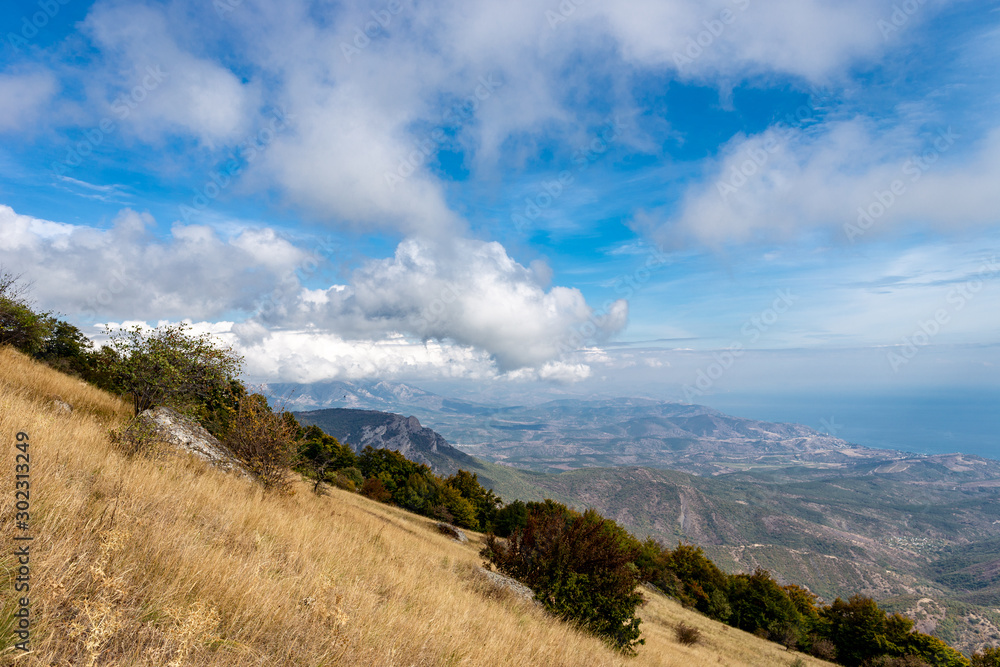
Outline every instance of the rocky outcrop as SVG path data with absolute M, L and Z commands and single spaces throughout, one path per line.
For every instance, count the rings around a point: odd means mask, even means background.
M 534 593 L 529 587 L 510 577 L 481 567 L 477 571 L 493 586 L 502 590 L 508 591 L 516 597 L 541 605 L 535 598 Z
M 199 424 L 168 407 L 160 406 L 141 413 L 138 418 L 152 425 L 159 440 L 192 454 L 221 469 L 249 476 L 244 466 L 232 456 L 220 442 Z
M 466 543 L 470 540 L 463 531 L 455 526 L 444 522 L 440 522 L 436 524 L 438 531 L 461 543 Z

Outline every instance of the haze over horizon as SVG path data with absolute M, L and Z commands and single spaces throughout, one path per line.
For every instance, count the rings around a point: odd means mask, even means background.
M 0 264 L 34 283 L 32 297 L 99 340 L 105 325 L 187 321 L 232 343 L 247 359 L 247 377 L 255 382 L 387 379 L 485 396 L 571 394 L 647 395 L 754 411 L 757 418 L 818 414 L 860 431 L 892 419 L 913 436 L 947 434 L 983 454 L 995 432 L 1000 332 L 1000 9 L 980 0 L 621 2 L 267 2 L 263 0 L 113 0 L 43 3 L 18 0 L 4 6 L 0 64 Z M 975 397 L 976 410 L 948 409 L 947 397 Z M 882 398 L 883 412 L 834 407 Z

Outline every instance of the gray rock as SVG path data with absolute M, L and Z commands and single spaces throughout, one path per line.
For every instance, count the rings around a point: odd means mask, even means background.
M 67 402 L 63 400 L 58 396 L 54 396 L 52 402 L 53 407 L 57 413 L 62 414 L 71 414 L 73 410 L 72 405 Z
M 526 600 L 540 604 L 535 599 L 534 592 L 527 586 L 508 576 L 480 567 L 477 570 L 484 576 L 495 586 L 499 588 L 508 590 L 516 596 Z
M 189 452 L 215 466 L 227 471 L 235 472 L 248 476 L 249 474 L 243 465 L 233 457 L 229 451 L 213 436 L 199 424 L 168 407 L 160 406 L 140 413 L 139 418 L 150 423 L 156 431 L 158 437 L 163 441 L 185 451 Z
M 441 533 L 445 534 L 462 543 L 467 543 L 469 539 L 462 530 L 450 524 L 444 522 L 440 522 L 436 524 L 438 529 Z

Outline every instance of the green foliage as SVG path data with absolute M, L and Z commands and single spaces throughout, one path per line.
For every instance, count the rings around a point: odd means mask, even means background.
M 27 354 L 35 356 L 42 352 L 47 338 L 51 336 L 54 319 L 48 313 L 38 313 L 34 312 L 25 296 L 30 286 L 22 282 L 19 277 L 0 270 L 0 345 L 10 345 Z
M 1000 667 L 1000 647 L 988 647 L 977 652 L 972 656 L 971 663 L 971 667 Z
M 901 643 L 904 655 L 917 657 L 923 660 L 932 667 L 969 667 L 970 663 L 963 655 L 939 639 L 919 632 L 914 632 L 907 635 Z
M 514 531 L 525 527 L 527 522 L 527 508 L 524 502 L 519 500 L 515 500 L 510 503 L 502 507 L 498 510 L 494 519 L 493 529 L 496 535 L 503 537 L 509 537 Z
M 516 529 L 504 543 L 491 534 L 481 554 L 501 571 L 527 584 L 547 609 L 560 617 L 577 623 L 606 640 L 611 646 L 625 653 L 634 653 L 637 645 L 644 643 L 640 637 L 640 619 L 635 618 L 635 611 L 643 598 L 636 590 L 639 572 L 634 562 L 638 550 L 636 541 L 617 524 L 590 510 L 580 515 L 553 501 L 527 504 L 528 515 L 525 527 Z
M 241 368 L 242 360 L 231 348 L 217 348 L 210 335 L 190 335 L 188 325 L 182 324 L 168 325 L 149 330 L 139 325 L 127 330 L 108 331 L 110 348 L 114 353 L 104 358 L 102 362 L 109 364 L 108 372 L 117 388 L 132 397 L 135 414 L 158 405 L 169 404 L 184 408 L 206 404 L 228 389 Z
M 829 624 L 829 639 L 835 644 L 838 661 L 848 667 L 857 667 L 882 655 L 898 656 L 904 654 L 903 647 L 913 622 L 897 614 L 890 617 L 870 598 L 855 594 L 846 602 L 838 597 L 831 606 L 822 609 L 821 615 Z
M 672 551 L 667 550 L 654 542 L 647 541 L 643 547 L 648 562 L 647 569 L 648 580 L 669 594 L 677 598 L 684 604 L 692 607 L 717 620 L 727 621 L 731 614 L 731 603 L 728 597 L 728 577 L 704 553 L 701 548 L 690 545 L 680 544 Z M 660 550 L 659 556 L 655 552 L 656 548 Z
M 464 470 L 460 470 L 446 480 L 447 485 L 458 492 L 462 497 L 470 503 L 474 511 L 475 516 L 469 527 L 484 531 L 492 530 L 503 501 L 493 491 L 482 486 L 478 479 L 478 475 Z
M 304 428 L 299 427 L 298 433 L 300 469 L 311 475 L 314 480 L 314 491 L 319 492 L 324 481 L 334 481 L 330 474 L 349 468 L 357 473 L 357 478 L 341 474 L 345 481 L 350 481 L 353 487 L 360 486 L 363 482 L 363 477 L 356 467 L 357 457 L 350 447 L 342 444 L 335 438 L 325 433 L 315 425 Z M 346 484 L 334 482 L 341 488 L 346 488 Z
M 732 611 L 729 621 L 732 626 L 754 633 L 763 630 L 768 638 L 788 646 L 796 646 L 799 642 L 802 625 L 802 619 L 796 607 L 784 589 L 773 579 L 767 571 L 758 568 L 753 574 L 738 574 L 731 577 L 729 597 Z

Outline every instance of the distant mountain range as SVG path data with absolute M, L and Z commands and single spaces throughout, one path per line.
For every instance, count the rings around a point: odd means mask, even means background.
M 447 475 L 460 467 L 472 471 L 507 500 L 552 498 L 579 507 L 593 507 L 642 536 L 650 535 L 668 544 L 681 540 L 701 545 L 719 564 L 732 571 L 766 567 L 783 581 L 803 583 L 828 600 L 843 593 L 862 592 L 917 618 L 919 627 L 961 647 L 1000 642 L 1000 462 L 962 454 L 927 456 L 857 446 L 802 426 L 736 418 L 705 407 L 634 399 L 552 401 L 536 406 L 493 407 L 443 397 L 404 384 L 332 382 L 296 387 L 290 403 L 305 408 L 338 404 L 358 409 L 303 410 L 296 414 L 305 423 L 314 423 L 359 450 L 366 445 L 390 447 Z M 272 393 L 287 393 L 293 386 L 270 386 Z
M 708 407 L 635 398 L 588 400 L 563 399 L 532 406 L 510 406 L 496 407 L 443 397 L 408 385 L 385 382 L 357 383 L 335 381 L 308 385 L 275 384 L 268 387 L 273 394 L 284 396 L 291 409 L 353 408 L 414 415 L 462 451 L 485 460 L 543 472 L 558 472 L 588 467 L 645 466 L 680 470 L 701 475 L 714 475 L 754 469 L 794 466 L 833 468 L 865 460 L 880 461 L 911 458 L 904 453 L 855 445 L 801 425 L 772 423 L 730 416 Z
M 428 428 L 423 427 L 415 416 L 404 417 L 400 415 L 376 411 L 334 408 L 330 409 L 293 413 L 299 422 L 306 425 L 316 425 L 325 432 L 359 452 L 367 446 L 396 450 L 410 460 L 431 466 L 438 474 L 449 475 L 461 468 L 469 469 L 476 466 L 478 462 L 467 454 L 449 445 L 442 436 Z

